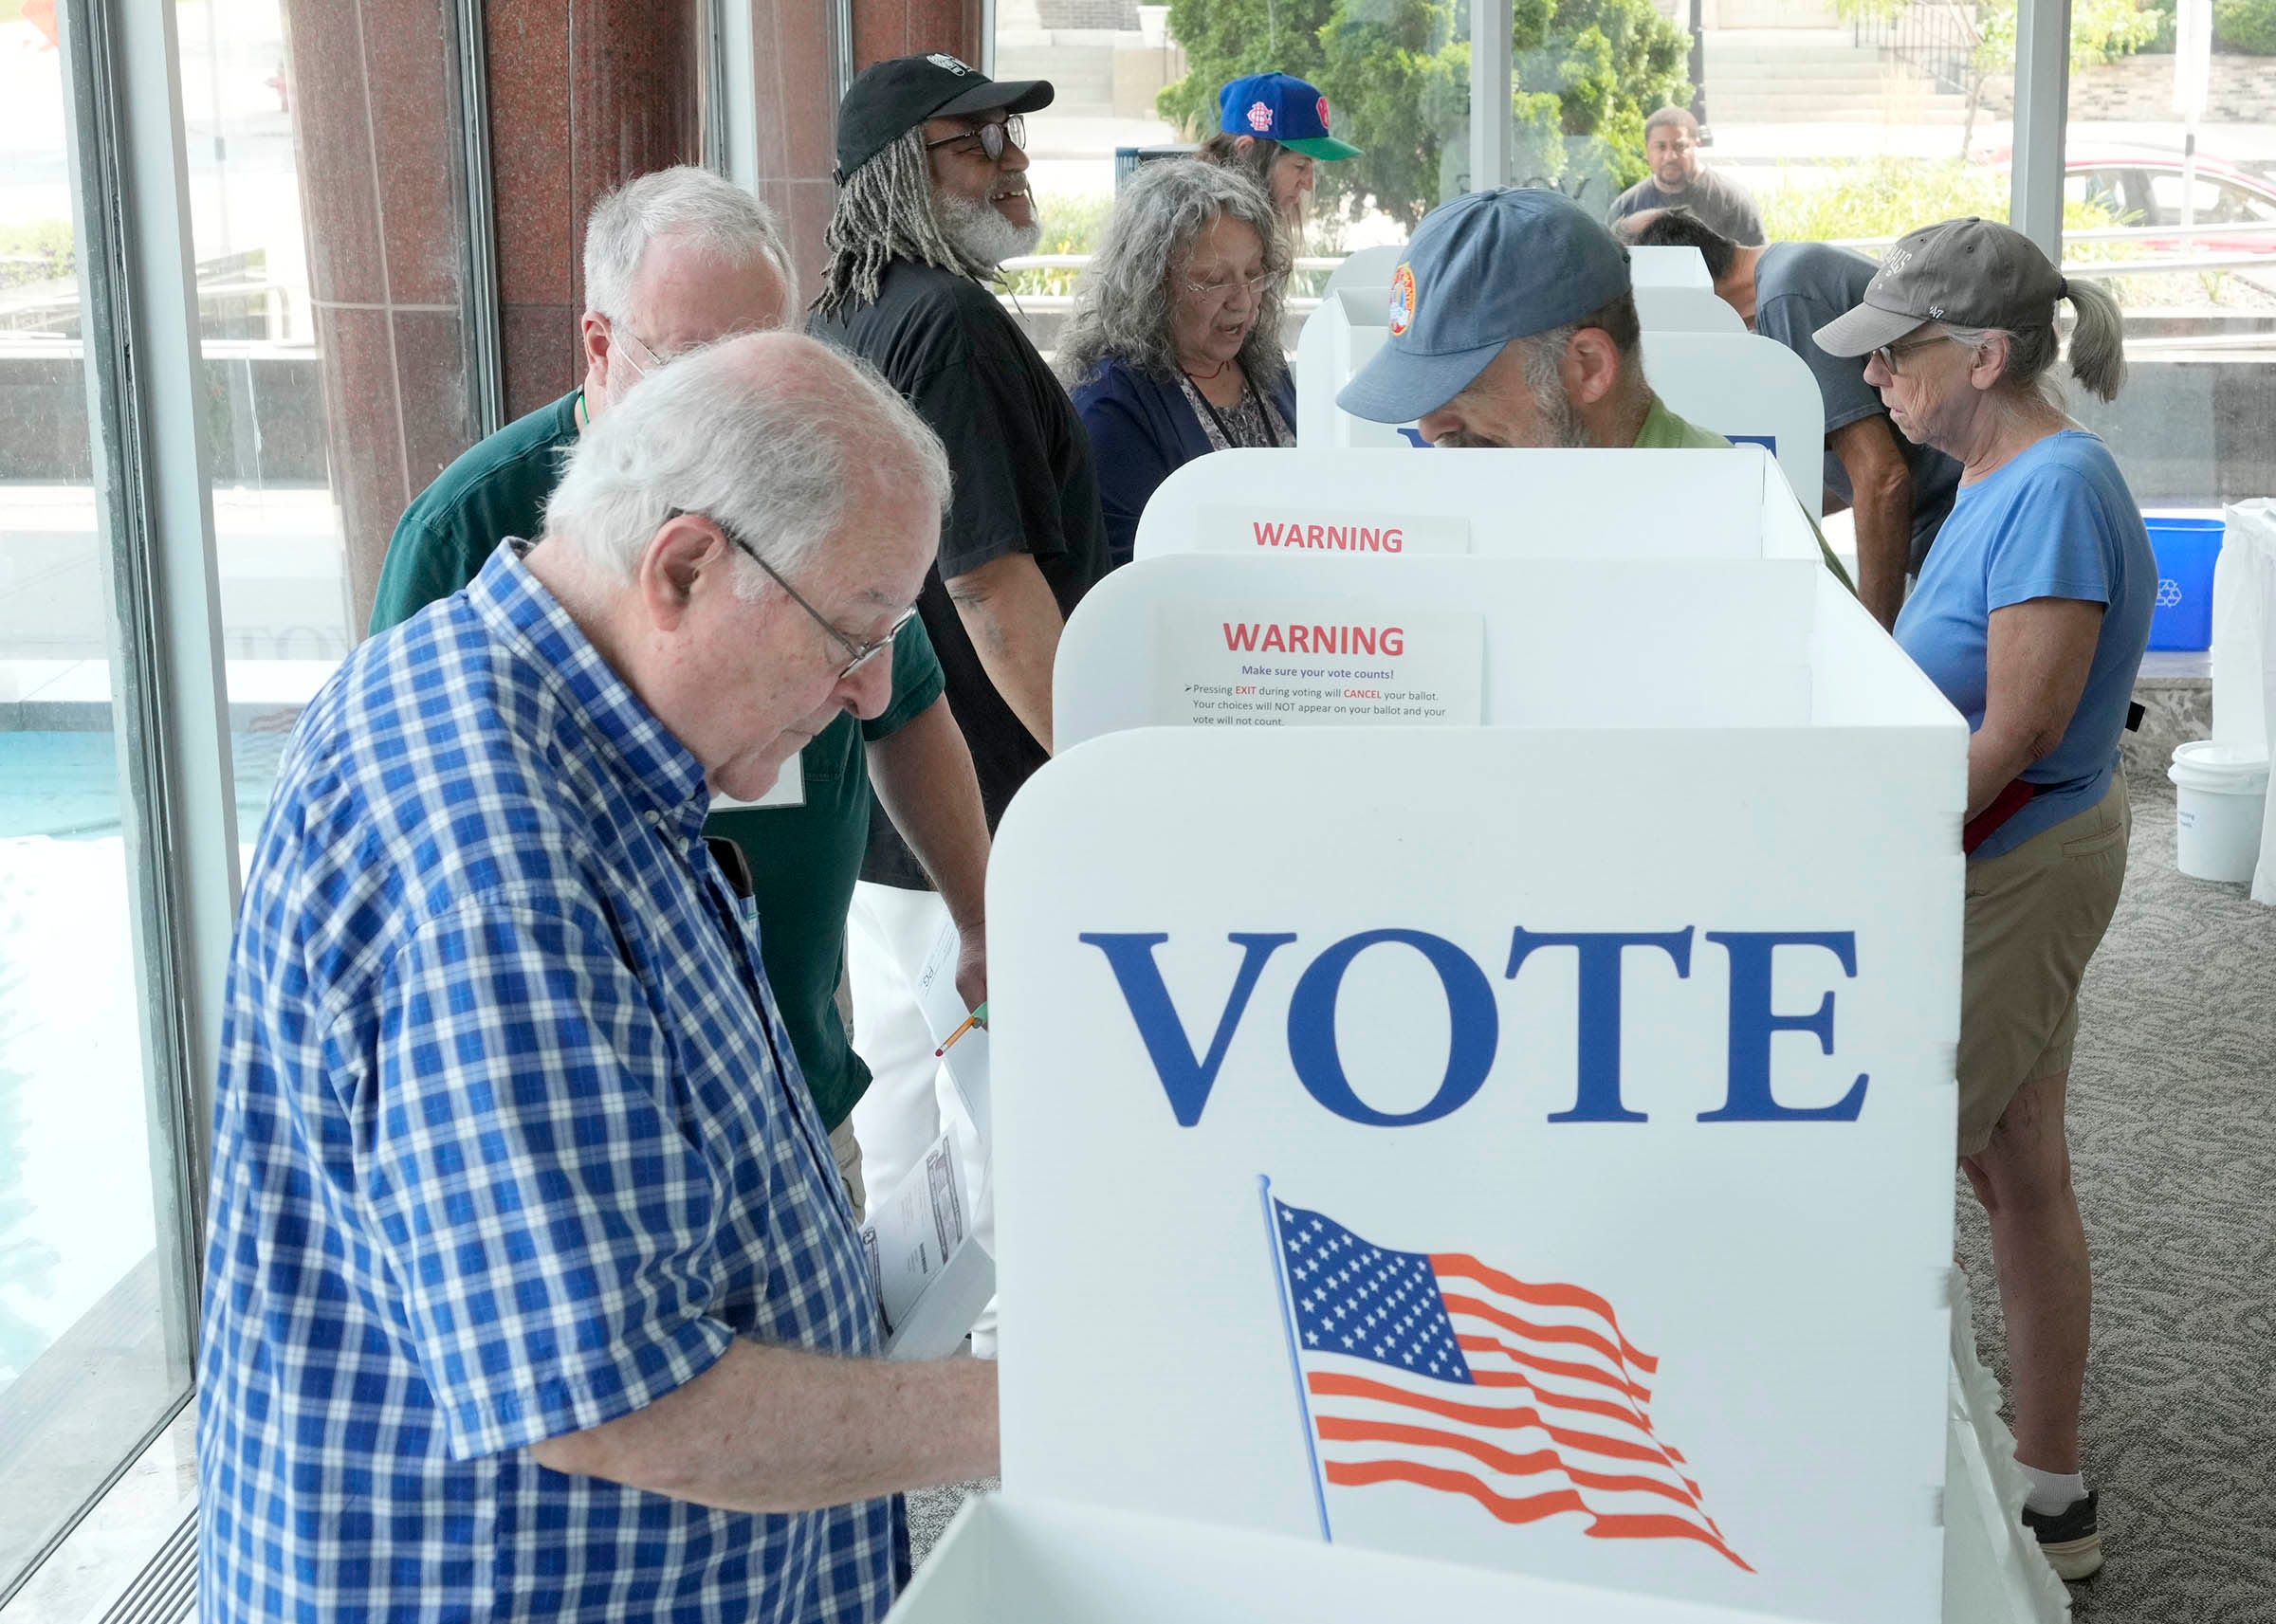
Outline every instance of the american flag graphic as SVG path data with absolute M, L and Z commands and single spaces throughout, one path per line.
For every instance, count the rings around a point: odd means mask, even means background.
M 1581 1516 L 1590 1538 L 1695 1540 L 1751 1573 L 1708 1512 L 1681 1454 L 1656 1436 L 1649 1410 L 1658 1361 L 1629 1341 L 1606 1300 L 1575 1285 L 1528 1283 L 1465 1254 L 1404 1252 L 1376 1247 L 1318 1213 L 1288 1205 L 1268 1193 L 1299 1386 L 1323 1485 L 1351 1487 L 1400 1482 L 1467 1498 L 1502 1522 L 1518 1525 L 1566 1514 Z

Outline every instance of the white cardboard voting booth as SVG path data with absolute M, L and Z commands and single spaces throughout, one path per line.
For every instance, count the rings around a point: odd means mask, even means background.
M 1935 707 L 1941 700 L 1909 662 L 1883 673 L 1861 652 L 1872 624 L 1855 599 L 1815 560 L 1318 557 L 1302 563 L 1239 555 L 1188 554 L 1113 573 L 1092 591 L 1069 623 L 1055 678 L 1055 728 L 1060 751 L 1108 733 L 1150 726 L 1516 726 L 1533 728 L 1808 727 L 1855 706 L 1863 689 Z
M 1374 246 L 1354 250 L 1331 272 L 1324 289 L 1329 292 L 1346 288 L 1379 288 L 1386 293 L 1397 265 L 1407 250 L 1404 243 Z
M 975 1499 L 963 1507 L 937 1554 L 921 1569 L 892 1616 L 958 1624 L 1253 1624 L 1271 1619 L 1318 1624 L 1374 1624 L 1425 1615 L 1563 1624 L 1771 1624 L 1770 1615 L 1661 1600 L 1301 1541 L 1214 1529 L 1182 1519 L 1114 1512 L 1008 1494 Z
M 1778 342 L 1719 322 L 1698 300 L 1720 305 L 1711 291 L 1676 287 L 1653 304 L 1656 311 L 1690 310 L 1690 324 L 1715 322 L 1722 330 L 1662 330 L 1646 323 L 1642 346 L 1646 375 L 1667 407 L 1689 421 L 1737 441 L 1760 443 L 1778 460 L 1804 508 L 1815 520 L 1823 511 L 1823 403 L 1808 365 Z M 1354 417 L 1335 405 L 1335 395 L 1387 340 L 1387 289 L 1350 285 L 1331 288 L 1299 335 L 1296 363 L 1299 447 L 1309 449 L 1409 448 L 1429 451 L 1413 425 L 1384 425 Z
M 1952 1124 L 1961 875 L 1953 833 L 1965 733 L 1916 676 L 1889 669 L 1787 726 L 1768 725 L 1734 685 L 1735 726 L 1136 730 L 1090 740 L 1037 776 L 1004 820 L 991 881 L 1006 1482 L 1028 1494 L 1808 1619 L 1933 1620 L 1941 1610 Z M 1841 854 L 1856 839 L 1885 855 L 1870 874 Z
M 1477 557 L 1156 551 L 1097 587 L 1068 625 L 1056 677 L 1060 755 L 1017 796 L 999 832 L 989 894 L 1002 1333 L 1003 1498 L 967 1508 L 895 1615 L 916 1624 L 956 1619 L 1338 1618 L 1379 1615 L 1610 1619 L 2053 1620 L 2063 1591 L 2013 1522 L 2021 1492 L 1949 1268 L 1965 724 L 1816 562 L 1741 535 L 1735 453 L 1623 453 L 1639 480 L 1665 459 L 1698 475 L 1685 542 L 1635 548 L 1606 502 L 1544 529 L 1531 511 L 1598 477 L 1584 460 L 1463 528 Z M 1792 506 L 1758 457 L 1755 518 Z
M 1698 331 L 1743 335 L 1749 330 L 1735 310 L 1713 291 L 1685 286 L 1638 286 L 1633 289 L 1641 325 L 1644 331 Z
M 1303 558 L 1341 555 L 1638 557 L 1820 557 L 1817 543 L 1785 479 L 1760 449 L 1582 450 L 1464 450 L 1421 465 L 1404 453 L 1308 448 L 1230 450 L 1189 461 L 1160 484 L 1142 516 L 1133 547 L 1137 560 L 1193 551 L 1259 553 Z
M 1629 248 L 1631 283 L 1636 289 L 1675 287 L 1712 291 L 1714 282 L 1701 253 L 1696 247 L 1672 246 L 1637 246 Z

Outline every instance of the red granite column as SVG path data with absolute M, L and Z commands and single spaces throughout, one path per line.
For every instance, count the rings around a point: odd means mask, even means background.
M 835 115 L 836 99 L 834 0 L 729 0 L 751 6 L 760 194 L 782 219 L 803 290 L 810 299 L 817 286 L 823 261 L 822 239 L 835 200 Z M 977 65 L 981 55 L 982 0 L 853 0 L 856 66 L 892 56 L 945 50 Z
M 506 414 L 518 416 L 572 389 L 581 374 L 577 323 L 583 307 L 581 255 L 583 222 L 593 204 L 604 192 L 638 174 L 701 158 L 699 50 L 704 13 L 699 0 L 490 0 L 485 13 Z
M 354 633 L 361 633 L 389 535 L 403 506 L 471 437 L 461 296 L 463 157 L 448 68 L 450 16 L 445 0 L 285 0 L 289 83 L 309 249 L 309 282 L 321 371 L 331 483 L 342 518 Z

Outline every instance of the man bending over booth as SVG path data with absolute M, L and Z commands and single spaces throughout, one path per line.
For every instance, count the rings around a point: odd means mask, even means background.
M 950 484 L 941 444 L 894 393 L 811 339 L 780 334 L 733 338 L 657 371 L 579 435 L 538 540 L 502 544 L 468 587 L 357 648 L 301 717 L 254 850 L 230 962 L 216 1095 L 199 1397 L 200 1615 L 207 1624 L 316 1618 L 729 1619 L 869 1624 L 886 1612 L 908 1547 L 897 1491 L 996 1469 L 995 1366 L 884 1362 L 875 1284 L 824 1130 L 762 973 L 758 921 L 701 832 L 714 793 L 751 798 L 841 712 L 875 716 L 891 692 L 887 648 L 927 577 Z
M 1682 420 L 1660 400 L 1645 378 L 1627 251 L 1604 226 L 1551 189 L 1503 188 L 1470 193 L 1433 211 L 1419 228 L 1392 281 L 1388 339 L 1338 394 L 1338 405 L 1357 417 L 1394 425 L 1414 421 L 1431 445 L 1442 447 L 1730 447 L 1731 441 Z M 1818 541 L 1827 567 L 1848 586 L 1848 577 L 1821 537 Z

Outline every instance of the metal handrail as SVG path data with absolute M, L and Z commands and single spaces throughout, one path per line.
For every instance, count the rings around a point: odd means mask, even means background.
M 2065 231 L 2065 246 L 2105 243 L 2187 241 L 2209 236 L 2276 240 L 2276 222 L 2208 225 L 2200 223 L 2186 229 L 2178 226 L 2132 226 Z M 2088 273 L 2104 275 L 2226 267 L 2230 265 L 2276 266 L 2267 255 L 2217 256 L 2217 265 L 2200 258 L 2129 262 L 2090 262 L 2079 267 Z M 1082 270 L 1093 257 L 1086 252 L 1023 256 L 1002 262 L 1004 273 L 1025 270 Z M 1829 239 L 1827 244 L 1870 252 L 1887 248 L 1902 238 L 1898 235 Z M 1294 270 L 1332 271 L 1343 265 L 1347 256 L 1307 256 L 1294 261 Z M 1021 295 L 1022 299 L 1059 298 L 1055 295 Z

